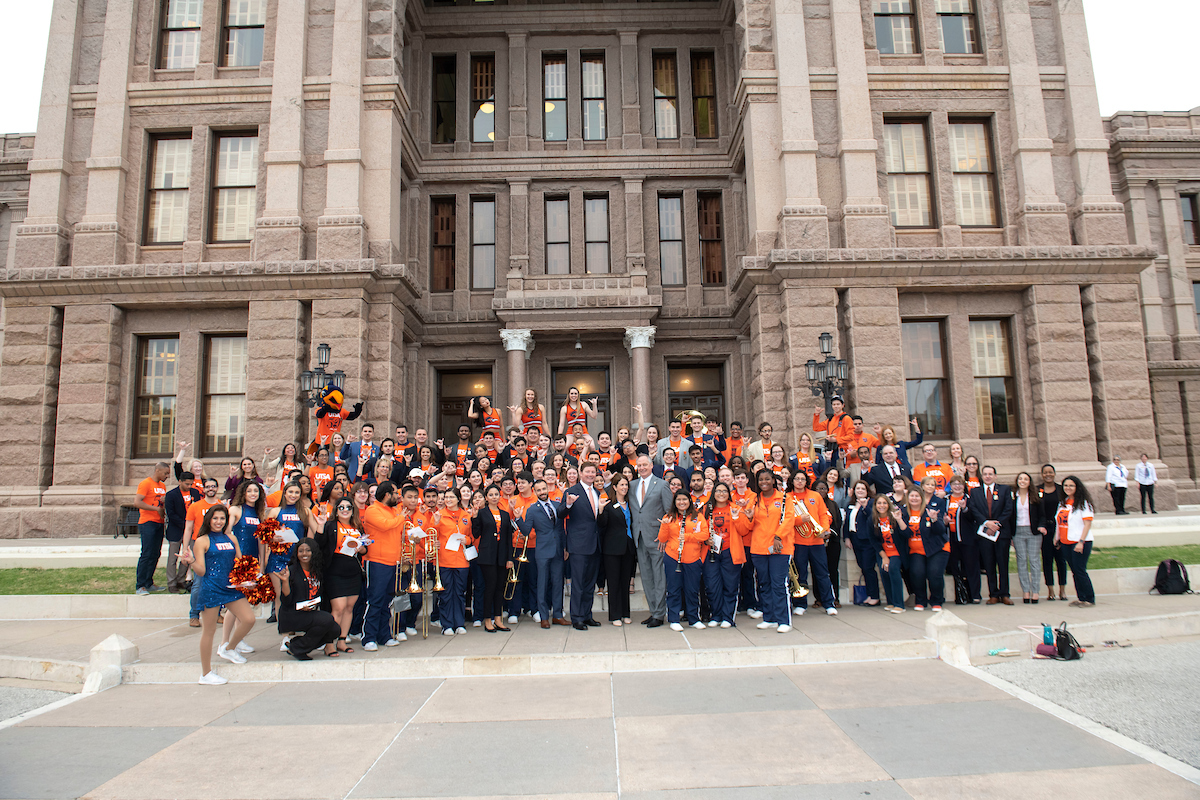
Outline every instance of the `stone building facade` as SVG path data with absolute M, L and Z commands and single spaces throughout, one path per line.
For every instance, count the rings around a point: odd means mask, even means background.
M 814 411 L 804 367 L 826 330 L 848 365 L 848 404 L 868 420 L 899 424 L 916 413 L 935 442 L 957 441 L 1008 476 L 1047 461 L 1096 481 L 1110 455 L 1148 452 L 1159 466 L 1161 506 L 1200 499 L 1188 431 L 1198 403 L 1195 306 L 1187 292 L 1189 257 L 1170 198 L 1185 192 L 1195 115 L 1100 117 L 1081 6 L 1073 0 L 715 0 L 607 3 L 425 0 L 55 0 L 36 145 L 0 165 L 0 180 L 28 180 L 28 193 L 4 193 L 0 237 L 8 237 L 0 400 L 10 429 L 0 466 L 0 536 L 71 535 L 106 527 L 149 467 L 184 440 L 219 475 L 230 462 L 312 434 L 297 382 L 322 342 L 381 432 L 398 423 L 448 433 L 461 419 L 468 396 L 488 392 L 504 407 L 534 386 L 553 416 L 569 385 L 600 398 L 603 428 L 630 423 L 639 403 L 650 421 L 693 406 L 749 427 L 765 419 L 792 448 Z

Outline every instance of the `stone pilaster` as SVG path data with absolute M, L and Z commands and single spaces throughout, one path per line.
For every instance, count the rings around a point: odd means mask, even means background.
M 68 256 L 70 231 L 66 224 L 67 186 L 70 169 L 70 145 L 73 135 L 73 119 L 70 96 L 74 73 L 77 32 L 82 4 L 79 0 L 59 0 L 53 5 L 38 117 L 38 130 L 33 157 L 27 166 L 30 177 L 28 216 L 17 230 L 13 267 L 45 267 L 65 264 Z
M 631 396 L 633 406 L 641 406 L 643 420 L 653 420 L 651 384 L 650 353 L 653 347 L 657 326 L 634 326 L 625 328 L 624 342 L 631 359 Z
M 1053 144 L 1049 136 L 1036 49 L 1028 0 L 1004 0 L 1000 4 L 1004 29 L 1004 40 L 1009 65 L 1012 103 L 1013 157 L 1019 192 L 1019 209 L 1015 220 L 1021 245 L 1062 245 L 1071 243 L 1067 206 L 1059 200 L 1055 189 L 1051 153 Z
M 1024 314 L 1027 353 L 1037 448 L 1037 460 L 1043 462 L 1086 464 L 1094 466 L 1097 460 L 1096 431 L 1093 416 L 1080 293 L 1077 286 L 1034 285 L 1025 291 Z
M 527 86 L 527 48 L 528 34 L 524 32 L 508 32 L 509 59 L 509 68 L 508 141 L 507 146 L 510 151 L 528 151 L 528 113 Z
M 1187 264 L 1188 248 L 1183 239 L 1181 206 L 1175 182 L 1158 179 L 1157 186 L 1166 245 L 1171 295 L 1169 300 L 1175 331 L 1174 357 L 1187 360 L 1200 359 L 1200 333 L 1197 329 L 1196 309 L 1194 303 L 1194 294 Z
M 323 155 L 326 165 L 326 206 L 317 223 L 317 259 L 362 258 L 368 256 L 368 236 L 361 206 L 364 174 L 362 131 L 364 113 L 362 100 L 365 40 L 365 0 L 335 0 L 332 67 L 330 87 L 328 148 Z
M 645 287 L 646 271 L 646 262 L 644 228 L 644 208 L 643 177 L 625 177 L 624 184 L 624 197 L 626 242 L 625 271 L 631 275 L 640 276 L 641 286 Z
M 308 25 L 308 0 L 278 0 L 268 148 L 263 157 L 266 173 L 264 215 L 256 221 L 252 259 L 262 261 L 304 259 L 304 231 L 301 218 L 301 197 L 303 181 L 304 121 L 303 84 Z
M 1191 397 L 1200 396 L 1200 382 L 1193 381 L 1181 383 L 1171 375 L 1169 379 L 1151 379 L 1150 386 L 1159 457 L 1168 469 L 1175 487 L 1177 504 L 1190 504 L 1200 502 L 1200 488 L 1191 476 L 1191 467 L 1197 454 L 1188 427 L 1185 423 L 1185 405 Z M 1156 488 L 1156 504 L 1159 509 L 1171 507 L 1161 500 Z M 1159 469 L 1160 478 L 1164 472 Z
M 1171 337 L 1165 328 L 1164 303 L 1158 281 L 1159 266 L 1157 262 L 1148 267 L 1140 274 L 1140 291 L 1148 361 L 1171 360 L 1174 356 L 1174 349 Z M 1146 196 L 1147 180 L 1136 180 L 1126 179 L 1124 188 L 1129 210 L 1133 243 L 1154 248 L 1153 236 L 1150 227 Z
M 509 264 L 507 278 L 518 280 L 529 273 L 529 180 L 525 178 L 512 178 L 508 180 L 509 190 L 509 205 L 510 245 Z
M 1054 0 L 1060 48 L 1066 73 L 1066 117 L 1075 182 L 1078 194 L 1072 209 L 1073 225 L 1076 242 L 1083 245 L 1125 244 L 1128 240 L 1123 206 L 1115 201 L 1112 190 L 1108 156 L 1110 144 L 1104 132 L 1098 102 L 1082 1 L 1078 0 Z
M 835 288 L 814 288 L 786 285 L 781 295 L 782 344 L 784 349 L 779 354 L 783 371 L 777 384 L 780 392 L 779 402 L 767 404 L 756 422 L 769 421 L 774 426 L 775 438 L 785 443 L 789 452 L 795 449 L 800 433 L 811 432 L 811 418 L 814 408 L 820 401 L 812 396 L 806 377 L 806 362 L 809 358 L 820 359 L 818 335 L 826 331 L 835 334 L 835 355 L 838 355 L 838 296 Z
M 908 430 L 903 423 L 908 417 L 901 339 L 898 291 L 894 288 L 850 288 L 846 293 L 844 320 L 848 347 L 845 357 L 848 362 L 847 408 L 869 421 L 891 422 L 899 430 Z
M 312 412 L 300 403 L 299 373 L 308 367 L 308 311 L 300 302 L 293 300 L 251 300 L 248 309 L 248 376 L 246 400 L 247 428 L 245 453 L 261 453 L 265 447 L 279 448 L 279 442 L 303 442 L 308 432 L 308 423 L 302 415 L 311 416 Z
M 837 103 L 840 140 L 838 144 L 843 185 L 843 246 L 849 248 L 893 247 L 894 239 L 888 207 L 880 196 L 878 172 L 878 143 L 874 137 L 873 116 L 869 92 L 862 18 L 863 10 L 858 0 L 830 0 L 834 56 L 837 69 Z
M 37 505 L 39 490 L 50 485 L 54 458 L 54 435 L 58 400 L 63 318 L 62 311 L 50 306 L 10 306 L 5 307 L 4 347 L 0 354 L 0 382 L 5 387 L 0 396 L 0 411 L 9 426 L 5 439 L 5 457 L 0 463 L 0 486 L 12 487 L 9 505 Z
M 502 329 L 498 332 L 505 346 L 507 360 L 508 406 L 522 406 L 524 399 L 524 393 L 527 386 L 526 364 L 535 345 L 531 329 Z
M 412 413 L 414 385 L 409 379 L 405 363 L 404 308 L 394 296 L 388 296 L 383 302 L 369 303 L 366 335 L 368 342 L 367 354 L 369 383 L 364 395 L 369 398 L 369 405 L 364 405 L 364 415 L 368 415 L 380 425 L 395 424 L 404 421 Z
M 622 149 L 639 149 L 643 146 L 639 93 L 638 31 L 619 31 L 620 45 L 620 53 L 622 141 Z

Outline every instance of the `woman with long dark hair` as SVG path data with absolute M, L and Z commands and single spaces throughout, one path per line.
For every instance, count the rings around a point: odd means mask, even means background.
M 503 423 L 500 413 L 492 407 L 490 398 L 484 394 L 472 398 L 467 411 L 467 417 L 473 421 L 476 426 L 481 428 L 481 434 L 491 432 L 498 438 L 502 438 L 503 430 Z
M 278 628 L 279 632 L 303 631 L 303 633 L 292 637 L 286 647 L 288 653 L 299 661 L 312 660 L 308 653 L 323 646 L 327 657 L 338 657 L 337 645 L 341 628 L 329 612 L 320 609 L 322 582 L 322 566 L 316 543 L 311 539 L 305 539 L 297 544 L 289 564 L 280 570 L 281 591 Z
M 692 626 L 698 629 L 706 627 L 699 617 L 699 596 L 703 553 L 709 536 L 707 522 L 693 503 L 690 495 L 685 489 L 674 493 L 671 510 L 662 517 L 658 539 L 664 553 L 663 564 L 666 580 L 666 596 L 667 616 L 671 629 L 678 632 L 684 630 L 680 620 L 681 613 L 685 613 Z
M 1061 484 L 1063 497 L 1056 516 L 1058 540 L 1066 555 L 1074 580 L 1077 598 L 1068 605 L 1091 608 L 1095 603 L 1095 593 L 1086 567 L 1093 545 L 1092 525 L 1094 518 L 1094 507 L 1085 485 L 1077 476 L 1071 475 L 1065 478 Z
M 500 506 L 501 491 L 497 485 L 488 486 L 484 496 L 486 505 L 477 511 L 472 524 L 472 533 L 478 553 L 476 562 L 482 569 L 484 583 L 482 596 L 474 599 L 474 610 L 488 632 L 505 631 L 511 630 L 504 625 L 504 606 L 503 595 L 508 569 L 512 567 L 511 542 L 514 528 L 509 513 Z
M 927 504 L 921 488 L 915 488 L 908 491 L 903 514 L 907 529 L 908 567 L 915 597 L 914 610 L 922 611 L 930 604 L 935 611 L 940 611 L 944 601 L 944 575 L 948 553 L 946 549 L 949 540 L 941 517 L 942 506 Z
M 341 497 L 334 503 L 333 512 L 316 539 L 320 550 L 322 565 L 329 565 L 325 570 L 324 598 L 329 601 L 331 613 L 339 626 L 338 649 L 342 652 L 352 652 L 351 648 L 342 643 L 347 641 L 355 605 L 363 587 L 362 557 L 366 554 L 365 537 L 357 509 L 349 497 Z
M 1015 508 L 1015 527 L 1013 546 L 1016 553 L 1017 570 L 1025 604 L 1037 604 L 1040 587 L 1041 557 L 1041 536 L 1037 529 L 1043 526 L 1041 518 L 1041 502 L 1033 486 L 1032 476 L 1026 472 L 1019 472 L 1016 477 L 1012 488 Z
M 813 599 L 821 604 L 829 615 L 837 615 L 834 605 L 834 592 L 827 561 L 825 540 L 830 531 L 832 519 L 828 509 L 818 491 L 808 489 L 808 472 L 797 472 L 791 479 L 788 496 L 795 509 L 793 560 L 801 583 L 806 583 L 811 563 L 814 587 Z M 808 607 L 808 596 L 791 600 L 793 613 L 803 615 Z
M 902 572 L 907 554 L 906 528 L 901 507 L 893 503 L 888 495 L 878 495 L 872 502 L 871 537 L 879 551 L 886 601 L 885 609 L 892 613 L 903 613 L 905 609 L 904 586 Z
M 230 466 L 230 476 L 225 483 L 225 499 L 232 499 L 239 485 L 245 481 L 252 481 L 261 485 L 265 483 L 259 475 L 254 459 L 246 457 L 240 461 L 239 467 Z
M 703 513 L 709 524 L 710 550 L 703 562 L 704 583 L 712 615 L 708 627 L 719 626 L 723 628 L 734 627 L 742 569 L 746 561 L 744 545 L 733 525 L 730 485 L 718 481 L 713 487 Z M 712 545 L 720 536 L 718 548 Z
M 636 546 L 632 537 L 631 511 L 628 502 L 630 480 L 623 474 L 618 474 L 606 490 L 609 500 L 600 513 L 597 522 L 600 544 L 608 587 L 609 620 L 615 627 L 631 623 L 630 600 L 629 592 L 633 571 L 636 564 Z

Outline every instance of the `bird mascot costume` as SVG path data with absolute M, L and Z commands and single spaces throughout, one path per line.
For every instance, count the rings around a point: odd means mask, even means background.
M 354 420 L 360 416 L 363 406 L 361 401 L 355 403 L 352 410 L 344 409 L 344 392 L 331 384 L 324 388 L 320 396 L 320 401 L 314 413 L 319 422 L 315 440 L 306 448 L 309 455 L 315 455 L 319 448 L 329 446 L 335 433 L 340 432 L 343 420 Z

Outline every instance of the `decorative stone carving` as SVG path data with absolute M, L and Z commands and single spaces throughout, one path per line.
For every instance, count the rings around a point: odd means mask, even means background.
M 527 355 L 533 350 L 535 343 L 530 329 L 501 329 L 499 333 L 507 351 L 520 350 L 525 351 Z
M 636 348 L 652 348 L 654 344 L 654 339 L 656 331 L 656 326 L 634 326 L 625 328 L 624 343 L 626 350 L 630 352 Z

